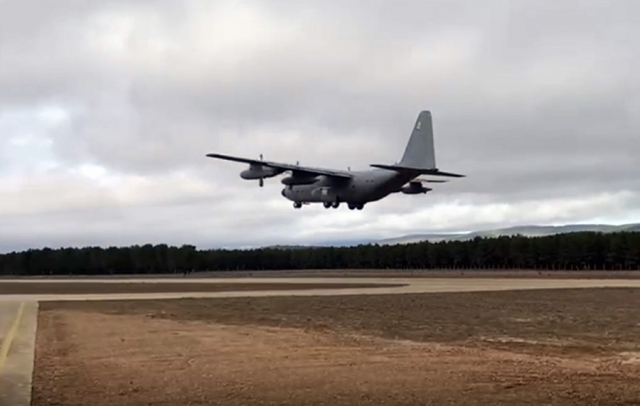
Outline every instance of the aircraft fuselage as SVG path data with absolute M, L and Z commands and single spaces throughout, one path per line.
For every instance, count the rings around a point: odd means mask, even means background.
M 367 203 L 380 200 L 391 194 L 399 191 L 405 184 L 413 179 L 416 175 L 409 175 L 388 170 L 381 169 L 357 172 L 352 172 L 353 178 L 345 182 L 337 182 L 327 177 L 322 176 L 313 184 L 286 186 L 281 193 L 287 199 L 300 204 L 311 203 L 323 203 L 327 204 L 345 203 L 357 208 Z

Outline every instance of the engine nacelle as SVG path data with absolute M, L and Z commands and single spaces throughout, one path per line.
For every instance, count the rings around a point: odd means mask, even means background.
M 276 176 L 282 172 L 281 170 L 261 165 L 250 165 L 249 169 L 245 170 L 240 173 L 241 178 L 248 180 L 255 180 L 269 178 Z
M 297 185 L 307 185 L 312 184 L 318 181 L 318 176 L 299 176 L 291 175 L 293 176 L 288 176 L 282 179 L 281 183 L 288 186 Z
M 401 193 L 410 195 L 419 194 L 425 194 L 430 191 L 433 189 L 431 189 L 423 186 L 422 183 L 418 182 L 413 182 L 406 186 L 402 187 L 400 190 Z

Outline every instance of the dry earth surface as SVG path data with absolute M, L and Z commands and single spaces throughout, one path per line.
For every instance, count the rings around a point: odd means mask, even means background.
M 243 276 L 254 277 L 334 277 L 394 277 L 403 278 L 407 277 L 424 278 L 512 278 L 521 279 L 525 278 L 540 279 L 640 279 L 640 270 L 619 271 L 591 270 L 572 271 L 558 270 L 519 270 L 515 269 L 491 270 L 476 270 L 462 269 L 456 270 L 452 269 L 446 270 L 389 270 L 363 269 L 361 270 L 311 270 L 275 271 L 250 272 L 244 271 L 202 273 L 216 277 L 232 276 L 237 277 Z
M 454 270 L 437 270 L 379 269 L 355 269 L 321 270 L 251 271 L 231 271 L 197 272 L 191 273 L 186 276 L 179 274 L 145 274 L 115 275 L 91 275 L 71 276 L 37 275 L 27 277 L 23 276 L 17 277 L 8 275 L 0 276 L 0 284 L 3 279 L 13 279 L 18 278 L 27 280 L 32 278 L 58 280 L 72 280 L 76 278 L 90 279 L 94 278 L 101 279 L 116 278 L 120 279 L 135 278 L 153 279 L 158 278 L 175 278 L 179 279 L 200 278 L 237 278 L 246 277 L 253 278 L 284 277 L 288 278 L 297 277 L 303 278 L 314 277 L 330 277 L 405 278 L 409 277 L 426 278 L 513 278 L 520 279 L 524 278 L 543 279 L 640 279 L 640 270 L 617 271 L 591 270 L 587 271 L 543 270 L 519 270 L 515 269 L 493 270 L 470 270 L 466 269 Z
M 423 405 L 640 405 L 640 290 L 619 288 L 531 291 L 324 297 L 285 297 L 103 302 L 41 302 L 34 379 L 33 406 L 73 405 Z
M 528 270 L 506 269 L 500 270 L 490 269 L 486 270 L 454 269 L 443 270 L 437 269 L 414 270 L 406 269 L 340 269 L 336 270 L 321 269 L 317 270 L 284 270 L 276 271 L 272 270 L 256 271 L 232 271 L 198 272 L 187 275 L 186 278 L 201 278 L 205 277 L 218 278 L 235 278 L 250 277 L 267 278 L 271 277 L 278 278 L 341 277 L 386 278 L 459 278 L 470 279 L 477 278 L 481 279 L 488 278 L 539 279 L 640 279 L 640 270 L 615 271 L 611 270 L 576 270 L 572 271 L 562 270 Z
M 447 270 L 390 270 L 362 269 L 360 270 L 304 270 L 282 271 L 270 271 L 252 272 L 244 271 L 203 273 L 199 275 L 209 275 L 213 277 L 240 277 L 244 276 L 251 277 L 391 277 L 404 278 L 408 277 L 423 278 L 512 278 L 521 279 L 525 278 L 540 279 L 640 279 L 640 270 L 632 271 L 605 271 L 601 270 L 581 271 L 547 270 L 516 270 L 512 269 L 496 270 L 470 270 L 466 269 L 456 270 L 451 269 Z

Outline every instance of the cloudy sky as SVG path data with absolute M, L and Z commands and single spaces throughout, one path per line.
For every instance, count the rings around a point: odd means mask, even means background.
M 0 0 L 0 251 L 46 246 L 119 245 L 153 243 L 194 244 L 200 247 L 300 243 L 357 238 L 387 238 L 415 232 L 461 231 L 526 224 L 615 223 L 640 222 L 640 72 L 640 2 L 619 0 L 532 1 L 318 0 L 293 1 L 151 0 Z M 316 204 L 296 211 L 280 194 L 280 179 L 271 179 L 263 188 L 239 178 L 242 165 L 205 158 L 205 153 L 220 152 L 317 166 L 362 169 L 373 163 L 392 163 L 400 159 L 417 113 L 424 108 L 433 112 L 438 166 L 442 170 L 467 174 L 467 178 L 440 185 L 428 196 L 395 195 L 359 211 L 327 210 Z

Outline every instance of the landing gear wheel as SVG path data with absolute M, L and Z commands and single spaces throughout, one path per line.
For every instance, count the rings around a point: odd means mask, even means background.
M 262 187 L 264 186 L 264 179 L 260 178 L 262 179 L 259 179 L 259 186 Z
M 294 201 L 293 206 L 296 209 L 300 209 L 302 206 L 303 205 L 299 202 L 295 202 Z
M 326 209 L 327 209 L 331 208 L 332 204 L 329 202 L 324 202 L 323 204 Z
M 335 209 L 336 209 L 340 206 L 340 202 L 338 201 L 334 202 L 333 202 L 331 206 Z
M 358 210 L 362 210 L 364 208 L 364 204 L 360 204 L 356 206 L 357 211 Z

